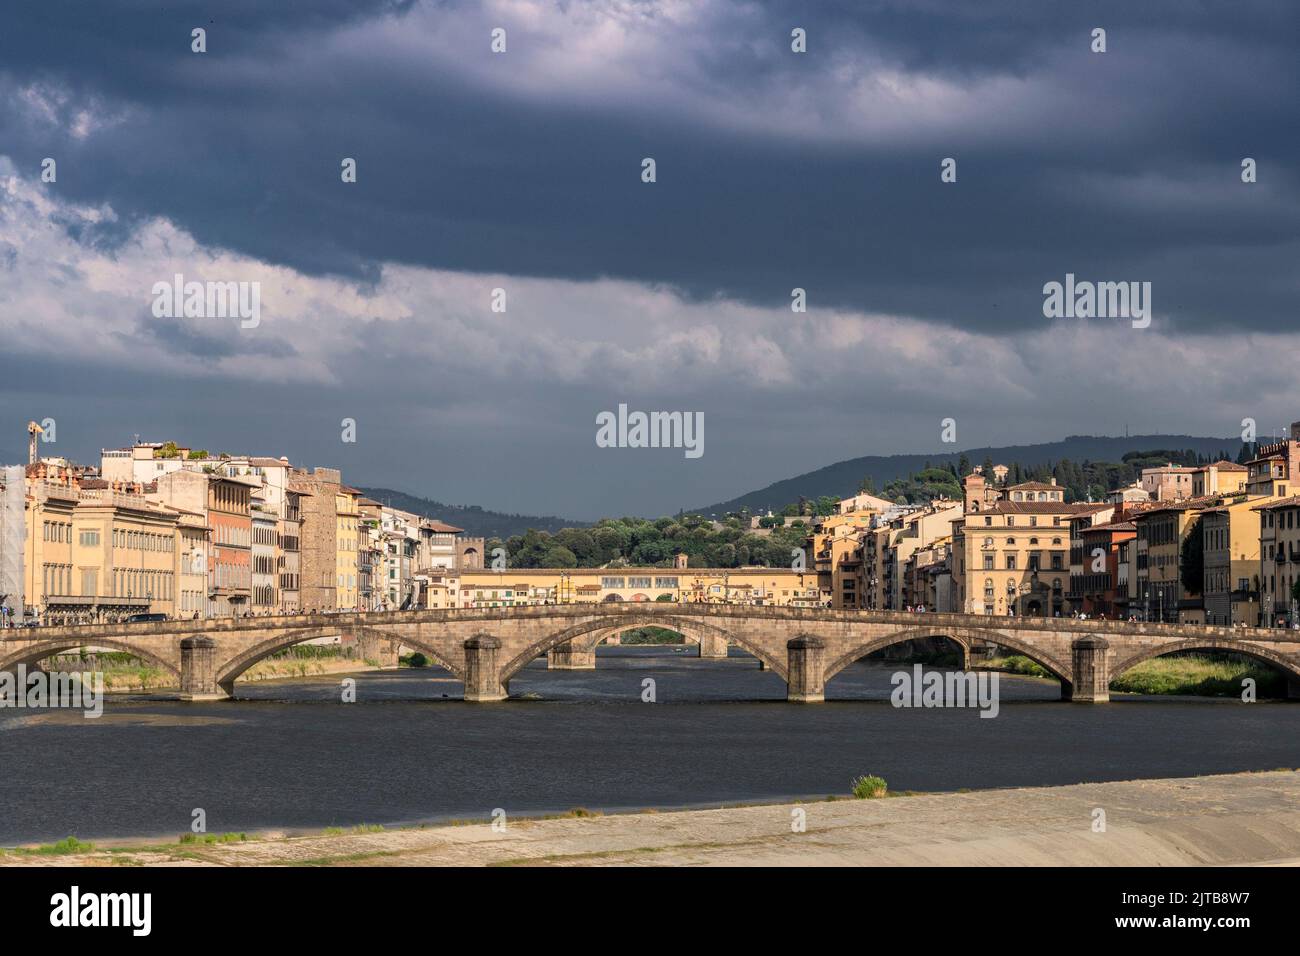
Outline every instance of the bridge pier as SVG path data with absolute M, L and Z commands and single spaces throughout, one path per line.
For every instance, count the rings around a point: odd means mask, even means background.
M 728 643 L 725 637 L 707 634 L 701 634 L 699 641 L 699 658 L 721 659 L 728 657 Z
M 363 632 L 357 640 L 358 650 L 363 661 L 373 662 L 384 669 L 396 669 L 399 665 L 399 646 L 397 641 L 384 638 L 369 632 Z
M 547 652 L 547 662 L 548 670 L 586 670 L 595 669 L 596 664 L 594 647 L 583 649 L 576 640 L 570 640 L 551 648 Z
M 216 642 L 207 636 L 198 635 L 182 639 L 180 643 L 181 669 L 180 699 L 185 701 L 218 700 L 231 696 L 232 688 L 230 684 L 219 686 L 216 681 Z
M 501 641 L 489 635 L 477 635 L 464 641 L 465 667 L 464 700 L 475 702 L 486 702 L 504 700 L 509 694 L 500 679 L 499 651 L 501 647 Z
M 1101 636 L 1087 636 L 1075 640 L 1072 644 L 1072 667 L 1074 679 L 1068 690 L 1068 699 L 1076 702 L 1099 703 L 1109 701 L 1109 663 L 1108 659 L 1109 643 Z M 1067 687 L 1063 683 L 1063 698 Z
M 824 702 L 825 641 L 810 635 L 800 635 L 787 642 L 788 666 L 788 677 L 787 700 L 791 702 Z

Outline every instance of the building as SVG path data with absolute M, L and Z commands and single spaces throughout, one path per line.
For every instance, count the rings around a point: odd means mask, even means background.
M 1296 581 L 1300 579 L 1300 495 L 1294 495 L 1257 505 L 1255 509 L 1260 519 L 1258 572 L 1260 584 L 1260 607 L 1261 625 L 1268 627 L 1294 625 L 1300 621 L 1300 612 L 1296 600 Z
M 1072 525 L 1072 539 L 1070 598 L 1071 608 L 1087 615 L 1115 619 L 1126 617 L 1129 613 L 1127 550 L 1122 547 L 1136 537 L 1136 527 L 1132 521 L 1108 521 L 1098 524 L 1090 524 L 1084 519 L 1076 526 Z M 1074 541 L 1078 542 L 1078 569 L 1076 573 Z
M 252 576 L 252 496 L 260 481 L 214 474 L 208 476 L 208 519 L 211 530 L 211 559 L 209 571 L 209 617 L 242 616 L 250 613 Z
M 1193 493 L 1193 474 L 1197 469 L 1168 463 L 1164 466 L 1142 469 L 1140 483 L 1150 499 L 1162 502 L 1172 502 L 1191 498 Z
M 1203 557 L 1203 599 L 1204 623 L 1211 625 L 1258 625 L 1260 618 L 1260 562 L 1261 516 L 1257 499 L 1248 499 L 1242 494 L 1236 501 L 1205 509 L 1200 520 Z M 1241 474 L 1244 480 L 1245 471 L 1242 467 Z
M 301 572 L 302 498 L 305 492 L 288 490 L 286 476 L 284 515 L 280 525 L 278 561 L 280 609 L 282 613 L 294 614 L 302 610 L 301 592 Z
M 1196 498 L 1214 495 L 1234 495 L 1245 491 L 1248 474 L 1248 467 L 1229 461 L 1221 460 L 1214 463 L 1195 468 L 1192 473 L 1192 497 Z
M 25 557 L 27 541 L 26 520 L 26 482 L 24 465 L 13 465 L 0 469 L 0 627 L 4 627 L 24 619 L 26 610 L 25 587 Z M 35 458 L 34 446 L 30 457 Z
M 449 601 L 454 593 L 459 607 L 502 607 L 547 604 L 668 602 L 810 607 L 823 606 L 815 572 L 779 568 L 702 569 L 639 567 L 572 569 L 516 569 L 449 572 L 432 579 L 427 590 L 431 601 Z
M 258 489 L 251 497 L 251 595 L 250 604 L 253 615 L 267 615 L 280 611 L 279 589 L 280 547 L 278 527 L 280 520 L 275 507 L 268 501 L 263 489 Z
M 1178 623 L 1197 623 L 1204 617 L 1203 596 L 1191 592 L 1182 580 L 1184 545 L 1191 533 L 1201 534 L 1197 526 L 1203 511 L 1217 503 L 1217 498 L 1166 501 L 1158 506 L 1134 515 L 1136 549 L 1137 598 L 1141 603 L 1141 619 Z
M 146 498 L 138 484 L 85 479 L 62 467 L 49 467 L 49 462 L 28 466 L 25 483 L 26 515 L 23 591 L 42 623 L 114 622 L 134 613 L 176 614 L 177 591 L 177 513 Z
M 1261 444 L 1254 459 L 1247 463 L 1247 492 L 1253 496 L 1266 496 L 1276 498 L 1285 498 L 1300 492 L 1300 422 L 1293 422 L 1290 427 L 1290 438 L 1267 444 Z
M 1052 484 L 1031 482 L 998 491 L 989 489 L 980 475 L 972 473 L 964 481 L 966 511 L 953 524 L 953 571 L 957 608 L 965 613 L 1030 616 L 1056 616 L 1068 611 L 1066 593 L 1070 572 L 1070 519 L 1078 514 L 1092 512 L 1099 506 L 1064 503 L 1062 489 Z M 1020 492 L 1023 500 L 1012 500 L 1004 495 Z
M 338 608 L 339 549 L 337 503 L 341 485 L 341 476 L 339 470 L 319 467 L 311 471 L 293 469 L 289 476 L 289 490 L 299 495 L 301 524 L 300 551 L 300 604 L 304 611 L 326 611 Z

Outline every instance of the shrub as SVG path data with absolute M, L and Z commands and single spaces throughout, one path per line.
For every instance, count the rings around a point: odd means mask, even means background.
M 852 783 L 852 794 L 859 799 L 871 799 L 883 797 L 887 794 L 887 784 L 885 780 L 878 776 L 867 775 L 856 778 Z

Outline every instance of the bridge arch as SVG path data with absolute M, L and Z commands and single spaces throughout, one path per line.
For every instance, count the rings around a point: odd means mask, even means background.
M 876 651 L 907 641 L 926 638 L 945 638 L 959 645 L 962 649 L 964 658 L 968 660 L 970 648 L 974 641 L 981 640 L 1007 647 L 1024 655 L 1046 669 L 1066 684 L 1072 684 L 1071 668 L 1038 648 L 1005 631 L 991 629 L 935 626 L 909 628 L 869 640 L 848 651 L 826 665 L 824 675 L 826 682 L 850 664 Z
M 180 673 L 178 665 L 150 651 L 134 645 L 126 640 L 114 637 L 97 637 L 90 639 L 79 636 L 74 638 L 65 638 L 43 641 L 12 652 L 0 658 L 0 671 L 8 671 L 20 665 L 30 665 L 61 652 L 84 646 L 109 648 L 130 654 L 171 674 L 179 685 Z
M 648 625 L 629 625 L 619 624 L 608 628 L 592 632 L 584 637 L 573 639 L 582 651 L 591 651 L 608 637 L 620 634 L 630 630 L 634 630 Z M 702 642 L 699 633 L 700 628 L 673 627 L 657 624 L 653 626 L 681 634 L 686 642 L 698 645 Z
M 1109 676 L 1112 680 L 1143 662 L 1181 651 L 1214 651 L 1227 652 L 1253 658 L 1272 665 L 1293 680 L 1300 681 L 1300 661 L 1291 659 L 1267 648 L 1242 641 L 1226 641 L 1194 638 L 1171 642 L 1144 649 L 1111 666 Z
M 787 661 L 775 658 L 755 643 L 717 626 L 689 618 L 659 614 L 621 614 L 600 618 L 563 629 L 529 645 L 501 667 L 501 682 L 506 682 L 530 662 L 556 646 L 574 640 L 580 641 L 584 649 L 592 648 L 609 634 L 646 626 L 655 626 L 676 631 L 699 643 L 701 635 L 713 636 L 735 644 L 761 660 L 785 680 L 787 673 Z M 589 635 L 593 635 L 588 641 L 583 639 Z
M 321 626 L 282 631 L 274 636 L 256 644 L 237 654 L 219 666 L 216 679 L 218 685 L 229 689 L 238 678 L 251 667 L 277 652 L 313 639 L 349 633 L 359 638 L 364 636 L 393 641 L 417 650 L 457 677 L 463 677 L 463 668 L 453 665 L 435 646 L 424 640 L 389 631 L 383 628 L 354 625 L 342 626 Z

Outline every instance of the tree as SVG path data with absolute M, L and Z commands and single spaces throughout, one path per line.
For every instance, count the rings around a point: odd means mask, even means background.
M 545 552 L 541 559 L 541 567 L 554 568 L 576 568 L 578 564 L 577 558 L 571 550 L 562 546 L 555 546 Z
M 1180 578 L 1183 588 L 1188 594 L 1202 594 L 1204 566 L 1204 558 L 1202 534 L 1199 524 L 1194 526 L 1182 543 L 1180 561 Z

